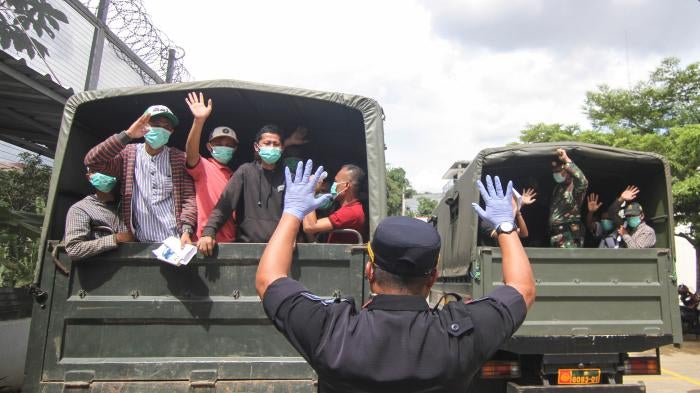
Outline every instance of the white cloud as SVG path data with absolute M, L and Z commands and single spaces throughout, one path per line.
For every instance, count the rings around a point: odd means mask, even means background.
M 538 45 L 527 45 L 517 31 L 505 24 L 513 14 L 550 27 L 553 22 L 547 19 L 568 11 L 547 1 L 493 1 L 452 3 L 441 9 L 436 2 L 396 1 L 220 2 L 200 0 L 195 7 L 179 9 L 167 0 L 149 0 L 147 6 L 156 24 L 186 50 L 185 65 L 199 79 L 229 78 L 358 94 L 375 98 L 386 111 L 385 134 L 387 163 L 405 168 L 415 188 L 420 191 L 440 191 L 443 182 L 440 178 L 453 161 L 472 158 L 481 148 L 506 144 L 516 140 L 520 129 L 530 122 L 588 123 L 580 109 L 587 91 L 602 83 L 620 86 L 645 78 L 662 57 L 674 55 L 693 62 L 698 50 L 694 42 L 674 46 L 674 52 L 657 46 L 646 51 L 642 42 L 629 53 L 629 66 L 624 48 L 601 39 L 606 33 L 597 31 L 589 41 L 590 30 L 567 29 L 563 38 L 575 43 L 576 47 L 563 50 L 556 37 L 538 36 L 536 26 L 528 31 L 539 38 Z M 490 32 L 504 30 L 503 36 L 513 41 L 506 45 L 468 32 L 460 23 L 473 23 Z M 644 14 L 644 0 L 617 0 L 611 7 L 630 9 L 633 15 Z M 456 23 L 461 29 L 448 31 Z M 602 3 L 596 2 L 599 11 Z

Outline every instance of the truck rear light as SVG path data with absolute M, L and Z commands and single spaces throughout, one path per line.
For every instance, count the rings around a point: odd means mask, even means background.
M 660 375 L 660 366 L 659 361 L 657 357 L 632 357 L 624 361 L 624 374 L 629 375 Z
M 519 362 L 515 361 L 488 361 L 481 367 L 481 378 L 484 379 L 513 378 L 517 378 L 521 376 L 521 370 Z

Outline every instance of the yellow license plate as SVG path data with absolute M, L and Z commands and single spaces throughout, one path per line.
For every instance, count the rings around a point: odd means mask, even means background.
M 600 369 L 558 369 L 558 385 L 569 385 L 600 384 L 601 373 Z

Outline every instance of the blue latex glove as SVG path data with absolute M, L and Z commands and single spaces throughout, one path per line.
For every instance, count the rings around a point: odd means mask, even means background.
M 314 190 L 317 181 L 323 179 L 328 175 L 323 170 L 323 166 L 318 167 L 315 174 L 311 175 L 313 168 L 313 164 L 312 160 L 308 160 L 304 168 L 301 160 L 297 165 L 296 172 L 293 180 L 291 174 L 289 167 L 285 167 L 285 174 L 286 180 L 284 206 L 283 213 L 291 214 L 301 220 L 308 214 L 315 210 L 327 200 L 332 198 L 330 194 L 325 194 L 315 197 Z
M 501 224 L 506 222 L 513 223 L 515 216 L 512 201 L 513 188 L 512 181 L 508 182 L 505 195 L 504 195 L 501 182 L 498 176 L 495 177 L 495 187 L 490 175 L 486 175 L 486 190 L 481 180 L 477 180 L 477 185 L 486 206 L 485 210 L 480 207 L 478 203 L 472 203 L 472 205 L 479 216 L 488 223 L 492 225 L 492 228 L 496 228 Z

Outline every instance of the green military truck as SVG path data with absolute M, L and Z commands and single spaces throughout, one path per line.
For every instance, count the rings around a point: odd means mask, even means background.
M 522 145 L 483 150 L 474 159 L 443 198 L 436 210 L 436 225 L 442 239 L 441 278 L 430 296 L 436 299 L 446 293 L 453 292 L 475 298 L 483 296 L 502 283 L 502 255 L 482 230 L 471 203 L 479 203 L 480 197 L 474 182 L 488 174 L 500 176 L 502 180 L 513 180 L 517 189 L 533 187 L 538 191 L 537 202 L 521 209 L 531 236 L 523 241 L 534 271 L 537 289 L 536 301 L 523 324 L 513 337 L 482 370 L 474 385 L 473 392 L 645 392 L 645 387 L 624 375 L 660 373 L 659 356 L 629 356 L 633 352 L 645 351 L 682 341 L 674 268 L 674 230 L 670 171 L 667 161 L 659 155 L 587 144 L 562 143 Z M 644 208 L 647 222 L 656 231 L 657 241 L 654 249 L 598 249 L 598 242 L 587 236 L 585 249 L 550 249 L 547 234 L 549 201 L 554 185 L 551 166 L 557 147 L 563 147 L 589 180 L 588 192 L 599 193 L 605 209 L 627 185 L 637 185 L 641 190 L 638 199 Z M 586 217 L 585 201 L 581 211 Z
M 149 105 L 165 104 L 181 118 L 170 144 L 183 150 L 192 118 L 184 100 L 188 91 L 200 91 L 215 103 L 207 128 L 226 125 L 236 129 L 240 142 L 232 166 L 253 160 L 253 136 L 262 125 L 274 123 L 289 131 L 302 124 L 312 130 L 306 152 L 316 163 L 324 165 L 332 176 L 343 164 L 356 163 L 368 173 L 365 199 L 370 231 L 386 213 L 383 110 L 372 98 L 226 80 L 214 81 L 85 92 L 73 96 L 67 101 L 60 132 L 42 237 L 43 251 L 39 258 L 34 288 L 37 300 L 33 311 L 23 392 L 296 392 L 315 392 L 315 373 L 268 321 L 255 291 L 254 276 L 265 244 L 219 244 L 215 257 L 197 257 L 186 266 L 177 267 L 157 261 L 151 253 L 158 244 L 132 243 L 93 258 L 72 262 L 60 248 L 53 250 L 63 236 L 67 208 L 92 191 L 84 175 L 83 157 L 91 147 L 129 126 Z M 360 303 L 367 291 L 363 286 L 364 247 L 350 244 L 298 244 L 291 276 L 305 283 L 315 293 L 329 297 L 350 296 Z

